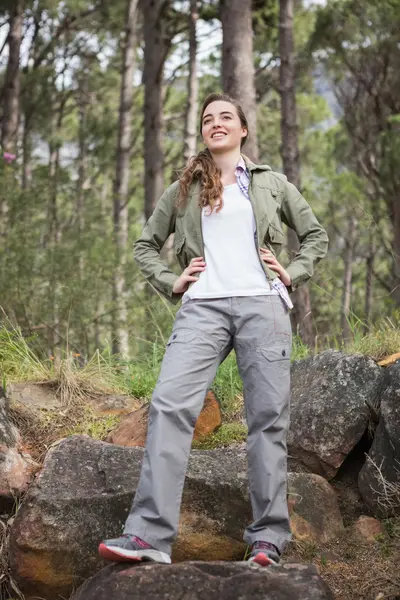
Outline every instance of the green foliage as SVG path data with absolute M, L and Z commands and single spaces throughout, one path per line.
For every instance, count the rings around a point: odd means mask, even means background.
M 83 435 L 87 435 L 96 440 L 105 441 L 109 433 L 114 430 L 121 420 L 121 416 L 112 415 L 102 416 L 104 417 L 96 416 L 89 408 L 79 420 L 79 422 L 65 432 L 65 435 L 74 435 L 78 434 Z
M 240 443 L 245 441 L 247 437 L 247 427 L 241 423 L 223 423 L 219 429 L 205 438 L 204 440 L 194 441 L 193 446 L 194 449 L 205 449 L 209 450 L 228 446 L 236 443 Z
M 379 360 L 386 356 L 399 352 L 400 346 L 400 310 L 396 310 L 391 317 L 385 317 L 370 325 L 370 331 L 365 335 L 365 325 L 361 320 L 354 318 L 350 320 L 353 339 L 344 346 L 345 351 L 351 354 L 358 352 L 372 357 L 377 360 Z
M 34 381 L 50 380 L 52 373 L 52 367 L 51 362 L 46 360 L 44 355 L 35 347 L 36 338 L 32 337 L 24 337 L 21 331 L 18 327 L 7 327 L 0 323 L 0 371 L 2 378 L 3 387 L 10 382 L 27 380 Z

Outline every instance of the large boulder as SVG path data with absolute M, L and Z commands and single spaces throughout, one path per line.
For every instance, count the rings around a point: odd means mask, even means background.
M 310 471 L 330 479 L 334 477 L 346 457 L 359 441 L 367 428 L 371 412 L 378 410 L 381 386 L 384 369 L 378 366 L 371 358 L 360 355 L 347 355 L 342 352 L 329 350 L 308 359 L 293 362 L 291 374 L 291 423 L 288 438 L 289 455 L 302 462 Z
M 71 600 L 190 600 L 235 600 L 239 598 L 243 600 L 258 598 L 262 600 L 333 600 L 333 596 L 326 585 L 319 576 L 314 566 L 298 565 L 286 565 L 274 568 L 265 568 L 251 567 L 246 563 L 240 562 L 232 563 L 216 562 L 212 563 L 200 562 L 169 565 L 170 566 L 150 565 L 142 565 L 138 566 L 124 565 L 111 566 L 104 569 L 82 585 Z
M 37 596 L 50 600 L 59 596 L 65 596 L 104 565 L 96 551 L 102 538 L 120 536 L 139 479 L 143 450 L 139 448 L 127 448 L 93 440 L 86 436 L 73 436 L 62 441 L 48 452 L 43 469 L 28 492 L 12 526 L 10 538 L 10 563 L 12 575 L 28 599 Z M 191 452 L 185 485 L 178 538 L 173 549 L 173 560 L 243 560 L 246 548 L 242 540 L 244 528 L 251 522 L 251 510 L 248 493 L 246 454 L 244 448 L 227 448 Z M 306 520 L 307 516 L 300 502 L 295 511 Z M 303 502 L 305 507 L 312 502 L 313 492 L 310 488 L 311 499 Z M 315 514 L 321 507 L 314 505 Z
M 386 369 L 383 384 L 383 391 L 381 399 L 380 416 L 373 443 L 366 461 L 359 474 L 359 488 L 364 501 L 374 515 L 380 518 L 400 514 L 400 362 Z
M 8 412 L 8 401 L 3 390 L 0 386 L 0 511 L 7 511 L 11 509 L 15 501 L 27 490 L 29 485 L 38 466 L 27 453 L 20 451 L 20 438 L 18 430 L 10 420 Z

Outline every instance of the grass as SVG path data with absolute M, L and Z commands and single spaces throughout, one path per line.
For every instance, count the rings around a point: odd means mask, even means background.
M 364 355 L 369 356 L 378 361 L 384 357 L 400 351 L 400 309 L 395 309 L 390 317 L 379 318 L 375 323 L 369 323 L 369 332 L 365 334 L 366 323 L 360 319 L 356 315 L 352 315 L 348 320 L 352 335 L 348 341 L 339 344 L 340 349 L 349 354 L 360 353 Z
M 205 449 L 209 450 L 228 446 L 234 443 L 240 443 L 246 441 L 247 435 L 247 428 L 244 424 L 231 422 L 233 423 L 223 423 L 217 431 L 207 436 L 204 440 L 194 441 L 192 447 L 195 449 Z
M 122 416 L 114 415 L 96 415 L 88 404 L 73 402 L 65 410 L 41 411 L 35 411 L 20 403 L 12 403 L 10 407 L 10 418 L 20 431 L 24 443 L 24 447 L 38 463 L 42 462 L 51 444 L 64 437 L 77 434 L 87 434 L 93 439 L 105 441 L 108 435 L 120 422 Z

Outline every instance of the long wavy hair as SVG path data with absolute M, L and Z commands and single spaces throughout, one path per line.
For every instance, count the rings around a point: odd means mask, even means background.
M 190 159 L 188 165 L 184 168 L 179 180 L 179 192 L 177 203 L 179 207 L 185 206 L 188 197 L 189 189 L 192 183 L 199 180 L 201 188 L 199 202 L 200 207 L 209 207 L 211 213 L 216 206 L 216 212 L 220 211 L 223 206 L 222 198 L 223 190 L 223 186 L 221 180 L 221 171 L 214 161 L 208 147 Z M 199 128 L 201 135 L 202 131 L 202 121 L 204 113 L 209 104 L 216 101 L 224 101 L 228 102 L 234 106 L 239 117 L 242 126 L 248 130 L 248 122 L 243 110 L 239 102 L 227 94 L 212 93 L 206 97 L 201 110 Z M 241 139 L 241 148 L 248 138 L 248 134 Z

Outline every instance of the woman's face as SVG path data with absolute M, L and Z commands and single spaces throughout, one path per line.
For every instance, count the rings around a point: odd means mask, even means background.
M 242 125 L 235 106 L 226 101 L 216 101 L 209 104 L 202 115 L 202 134 L 204 142 L 212 154 L 223 153 L 236 149 L 240 150 L 242 138 L 247 135 L 247 129 Z

